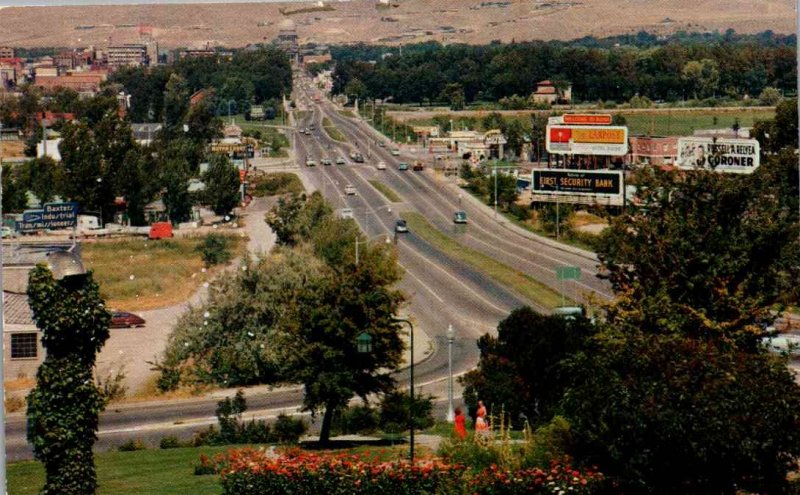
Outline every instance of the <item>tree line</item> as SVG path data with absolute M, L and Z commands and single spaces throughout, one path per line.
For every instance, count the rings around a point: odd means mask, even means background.
M 639 95 L 655 100 L 672 101 L 721 97 L 740 99 L 746 95 L 757 98 L 766 87 L 774 87 L 783 92 L 796 92 L 796 74 L 795 48 L 790 38 L 764 43 L 757 38 L 739 39 L 733 35 L 728 40 L 724 35 L 713 41 L 694 40 L 690 37 L 683 43 L 630 45 L 551 42 L 495 43 L 479 46 L 456 44 L 444 46 L 434 43 L 404 46 L 402 55 L 377 47 L 361 45 L 332 49 L 336 62 L 333 92 L 360 98 L 388 98 L 397 103 L 432 103 L 436 101 L 453 101 L 454 95 L 462 97 L 465 103 L 480 101 L 498 101 L 503 98 L 526 97 L 534 91 L 536 82 L 548 79 L 558 84 L 571 83 L 575 100 L 623 102 Z

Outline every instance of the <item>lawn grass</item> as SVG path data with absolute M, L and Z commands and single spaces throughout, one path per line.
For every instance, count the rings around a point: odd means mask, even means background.
M 489 256 L 459 243 L 436 229 L 420 214 L 415 212 L 403 213 L 403 218 L 407 220 L 409 229 L 447 255 L 466 263 L 474 268 L 490 277 L 500 284 L 510 288 L 531 301 L 546 308 L 554 308 L 564 304 L 560 294 L 532 277 L 495 260 Z M 563 300 L 567 304 L 573 304 L 569 298 Z
M 223 492 L 217 475 L 194 476 L 194 467 L 202 453 L 210 456 L 227 451 L 229 447 L 202 447 L 161 450 L 146 450 L 130 452 L 112 452 L 100 453 L 95 456 L 100 495 L 123 494 L 150 495 L 215 495 Z M 44 469 L 39 461 L 22 461 L 8 464 L 8 493 L 16 495 L 36 495 L 44 484 Z
M 338 129 L 329 118 L 325 117 L 323 120 L 323 128 L 330 138 L 338 142 L 343 142 L 347 140 L 342 133 Z
M 132 238 L 86 242 L 81 245 L 81 256 L 88 268 L 94 270 L 94 278 L 99 283 L 101 293 L 108 308 L 136 311 L 165 307 L 186 301 L 212 276 L 213 271 L 205 270 L 200 254 L 195 250 L 202 237 L 178 238 L 152 241 L 145 238 Z M 240 236 L 230 236 L 234 255 L 239 253 L 244 245 Z
M 402 200 L 397 193 L 388 186 L 381 182 L 376 180 L 368 180 L 369 183 L 383 194 L 389 201 L 397 203 L 398 202 L 402 202 Z
M 251 191 L 252 195 L 257 197 L 278 195 L 291 193 L 300 194 L 304 192 L 304 187 L 302 182 L 296 174 L 288 172 L 276 172 L 256 175 L 251 176 L 249 191 Z

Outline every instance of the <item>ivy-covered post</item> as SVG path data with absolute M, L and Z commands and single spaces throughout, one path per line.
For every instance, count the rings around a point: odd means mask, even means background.
M 37 326 L 42 332 L 42 343 L 46 350 L 46 358 L 37 371 L 37 385 L 27 397 L 28 440 L 32 445 L 35 458 L 43 463 L 46 474 L 45 486 L 40 493 L 47 495 L 84 495 L 96 493 L 97 483 L 92 448 L 97 436 L 98 422 L 104 403 L 94 383 L 93 370 L 97 354 L 109 336 L 110 313 L 105 309 L 99 290 L 90 273 L 84 273 L 82 266 L 70 276 L 55 274 L 45 265 L 40 264 L 30 271 L 28 287 L 29 303 Z

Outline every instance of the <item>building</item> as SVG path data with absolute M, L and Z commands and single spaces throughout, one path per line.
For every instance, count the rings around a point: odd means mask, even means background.
M 330 53 L 319 55 L 303 55 L 303 64 L 307 66 L 307 65 L 312 64 L 318 64 L 330 62 L 332 58 Z
M 551 104 L 569 104 L 572 100 L 572 85 L 567 83 L 565 88 L 559 89 L 551 80 L 545 80 L 537 83 L 537 87 L 532 95 L 534 102 Z
M 84 93 L 93 94 L 99 91 L 101 83 L 107 79 L 107 73 L 104 71 L 90 71 L 73 74 L 70 74 L 52 77 L 41 77 L 37 76 L 35 80 L 35 86 L 43 90 L 52 90 L 56 88 L 64 88 L 71 89 L 79 93 Z
M 279 24 L 279 32 L 277 38 L 273 41 L 274 45 L 288 54 L 292 58 L 296 60 L 299 53 L 299 49 L 298 36 L 295 23 L 291 19 L 286 19 Z
M 0 46 L 0 59 L 8 59 L 15 58 L 15 53 L 13 48 L 11 47 L 4 47 Z
M 444 137 L 429 137 L 428 142 L 429 153 L 436 154 L 447 154 L 454 153 L 459 157 L 477 162 L 493 158 L 502 158 L 504 154 L 504 146 L 507 141 L 500 131 L 495 129 L 484 133 L 469 130 L 448 132 Z
M 59 68 L 56 66 L 41 66 L 34 69 L 34 74 L 36 78 L 48 78 L 55 77 L 59 76 Z
M 629 136 L 629 152 L 627 161 L 629 164 L 652 165 L 671 165 L 676 161 L 678 153 L 678 136 Z
M 150 145 L 163 126 L 161 123 L 132 123 L 131 127 L 134 139 L 141 145 Z
M 0 58 L 0 90 L 5 89 L 9 89 L 22 84 L 25 82 L 27 72 L 24 67 L 24 61 L 20 58 Z
M 108 46 L 106 54 L 106 58 L 109 68 L 116 70 L 122 67 L 130 66 L 137 67 L 150 65 L 148 47 L 146 44 L 127 44 L 123 45 Z

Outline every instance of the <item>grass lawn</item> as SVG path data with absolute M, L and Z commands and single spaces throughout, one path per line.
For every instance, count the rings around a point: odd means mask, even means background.
M 82 259 L 94 272 L 95 280 L 99 283 L 101 294 L 110 308 L 135 311 L 165 307 L 185 301 L 213 276 L 213 270 L 204 272 L 200 254 L 195 249 L 202 239 L 198 237 L 151 241 L 144 238 L 133 238 L 82 243 L 81 248 Z M 232 235 L 230 239 L 235 257 L 245 245 L 241 237 Z
M 388 186 L 381 182 L 376 180 L 367 180 L 370 184 L 381 192 L 389 201 L 394 202 L 402 202 L 402 200 L 395 191 Z
M 287 172 L 276 172 L 251 176 L 249 191 L 256 197 L 277 195 L 291 193 L 299 194 L 304 192 L 304 188 L 302 182 L 296 174 Z
M 420 213 L 410 212 L 402 215 L 407 221 L 410 230 L 449 256 L 466 263 L 481 272 L 489 276 L 497 282 L 515 291 L 531 301 L 547 308 L 553 308 L 562 305 L 562 296 L 557 292 L 526 274 L 497 261 L 489 256 L 459 243 L 436 229 Z M 565 298 L 566 304 L 572 304 L 571 300 Z
M 756 121 L 774 118 L 774 110 L 753 110 L 745 108 L 737 108 L 733 109 L 705 110 L 690 111 L 686 110 L 662 110 L 650 112 L 632 113 L 619 112 L 625 117 L 630 134 L 667 135 L 692 135 L 694 130 L 698 129 L 721 128 L 731 128 L 737 119 L 741 127 L 751 127 Z
M 344 142 L 346 139 L 331 120 L 326 117 L 323 120 L 323 126 L 325 131 L 329 136 L 332 139 L 339 142 Z
M 222 489 L 217 475 L 195 476 L 194 467 L 202 453 L 210 456 L 227 451 L 229 447 L 202 447 L 161 450 L 146 450 L 131 452 L 112 452 L 100 453 L 95 456 L 100 495 L 123 494 L 152 495 L 205 495 L 220 494 Z M 44 483 L 44 469 L 38 461 L 22 461 L 8 464 L 8 493 L 16 495 L 36 495 Z

